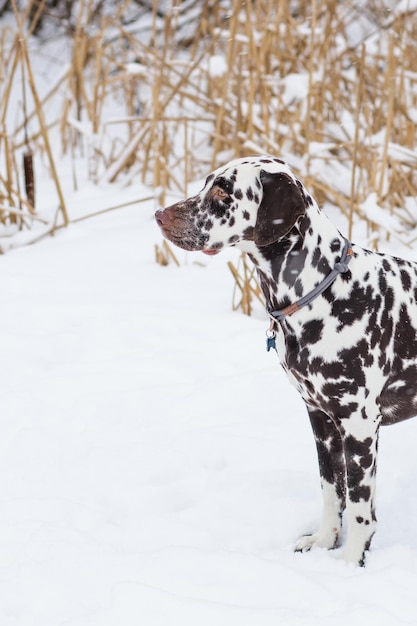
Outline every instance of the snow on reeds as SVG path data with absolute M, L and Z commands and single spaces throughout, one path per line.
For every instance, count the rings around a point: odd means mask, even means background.
M 10 236 L 10 225 L 30 229 L 36 218 L 46 220 L 50 229 L 73 220 L 67 213 L 57 160 L 71 162 L 74 189 L 80 188 L 81 168 L 92 183 L 145 184 L 162 204 L 167 193 L 186 196 L 189 182 L 206 176 L 211 169 L 234 157 L 260 152 L 283 156 L 307 183 L 321 203 L 330 202 L 346 215 L 350 231 L 358 220 L 364 221 L 375 246 L 380 238 L 394 235 L 406 245 L 417 239 L 416 171 L 417 73 L 417 7 L 415 2 L 393 2 L 391 11 L 376 1 L 364 3 L 309 0 L 288 1 L 264 0 L 255 3 L 232 0 L 194 2 L 152 3 L 153 9 L 135 14 L 136 2 L 102 3 L 100 13 L 92 1 L 80 0 L 71 22 L 55 24 L 55 41 L 65 36 L 68 50 L 58 61 L 47 81 L 41 79 L 44 46 L 52 53 L 54 38 L 45 36 L 45 2 L 29 2 L 25 12 L 19 11 L 14 0 L 0 37 L 0 222 Z M 37 161 L 45 162 L 57 194 L 57 213 L 46 215 L 41 197 L 35 197 Z M 30 181 L 24 180 L 23 153 L 33 155 L 35 176 L 30 194 Z M 383 214 L 389 215 L 390 231 L 383 227 Z M 34 36 L 36 24 L 43 15 L 43 26 Z

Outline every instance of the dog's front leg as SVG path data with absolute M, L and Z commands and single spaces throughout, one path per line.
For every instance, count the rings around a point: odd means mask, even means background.
M 368 411 L 367 415 L 354 415 L 347 421 L 343 444 L 346 462 L 347 478 L 347 491 L 346 506 L 348 530 L 344 557 L 347 562 L 362 566 L 365 562 L 365 554 L 369 547 L 376 528 L 375 501 L 375 490 L 378 438 L 380 415 L 371 416 Z
M 341 529 L 342 514 L 345 507 L 346 489 L 346 471 L 342 438 L 339 428 L 331 418 L 321 411 L 307 407 L 316 443 L 318 458 L 323 499 L 323 509 L 321 521 L 317 532 L 301 537 L 294 550 L 304 552 L 316 547 L 332 549 L 337 545 Z

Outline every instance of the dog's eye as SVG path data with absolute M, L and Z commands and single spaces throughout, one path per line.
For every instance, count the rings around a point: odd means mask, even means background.
M 216 187 L 214 190 L 214 195 L 216 199 L 221 199 L 221 200 L 225 199 L 229 197 L 229 194 L 225 191 L 219 187 Z

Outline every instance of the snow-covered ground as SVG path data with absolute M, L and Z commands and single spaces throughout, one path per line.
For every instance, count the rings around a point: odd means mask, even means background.
M 300 534 L 316 529 L 321 501 L 314 443 L 302 402 L 287 381 L 275 354 L 264 351 L 266 318 L 260 306 L 251 319 L 231 310 L 232 278 L 225 259 L 237 257 L 232 250 L 211 258 L 178 252 L 182 267 L 160 267 L 154 261 L 154 245 L 162 240 L 153 219 L 154 203 L 147 202 L 75 224 L 32 246 L 21 247 L 0 257 L 1 292 L 0 331 L 0 626 L 293 626 L 404 625 L 417 623 L 416 592 L 417 585 L 416 420 L 382 430 L 378 484 L 378 529 L 365 570 L 345 566 L 340 550 L 293 554 L 293 546 Z M 68 201 L 71 216 L 147 194 L 141 187 L 123 193 L 114 186 L 75 194 Z

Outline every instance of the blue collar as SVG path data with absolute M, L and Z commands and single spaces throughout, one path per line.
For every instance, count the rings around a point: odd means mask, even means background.
M 275 320 L 283 320 L 286 316 L 290 316 L 306 305 L 309 304 L 326 290 L 334 281 L 338 275 L 348 272 L 348 265 L 353 254 L 351 244 L 345 237 L 344 239 L 345 243 L 340 261 L 336 263 L 333 270 L 311 291 L 296 302 L 282 309 L 271 311 L 268 307 L 267 310 L 270 316 Z

